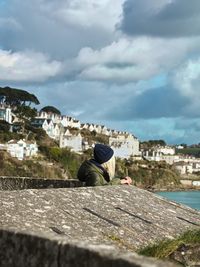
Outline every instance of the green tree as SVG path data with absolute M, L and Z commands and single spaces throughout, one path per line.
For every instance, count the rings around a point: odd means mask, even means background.
M 24 90 L 14 88 L 6 87 L 0 87 L 0 103 L 2 104 L 6 104 L 12 106 L 12 107 L 24 105 L 29 105 L 30 107 L 31 103 L 33 103 L 37 105 L 40 104 L 40 103 L 37 97 L 33 94 L 31 94 Z
M 19 119 L 20 120 L 20 124 L 22 128 L 22 131 L 24 134 L 26 126 L 29 125 L 30 125 L 30 121 L 34 118 L 35 118 L 37 114 L 37 110 L 35 108 L 31 108 L 30 106 L 21 105 L 23 106 L 17 106 L 15 110 L 14 111 L 14 112 Z
M 34 108 L 28 107 L 30 106 L 26 106 L 22 105 L 24 106 L 17 106 L 17 107 L 14 111 L 14 112 L 20 120 L 25 121 L 29 121 L 37 116 L 37 110 Z
M 9 132 L 10 128 L 10 124 L 8 122 L 4 121 L 0 121 L 0 132 L 4 132 L 5 133 Z
M 40 110 L 48 113 L 52 113 L 56 114 L 61 115 L 61 112 L 56 108 L 52 106 L 46 106 L 44 107 Z

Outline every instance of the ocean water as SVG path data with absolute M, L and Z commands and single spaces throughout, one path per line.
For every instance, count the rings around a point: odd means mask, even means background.
M 199 210 L 200 210 L 200 191 L 182 191 L 180 192 L 159 192 L 155 193 L 157 194 L 164 197 L 179 203 L 181 203 L 183 204 Z

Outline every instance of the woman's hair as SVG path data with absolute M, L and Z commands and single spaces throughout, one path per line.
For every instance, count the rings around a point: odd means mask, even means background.
M 103 167 L 108 173 L 111 181 L 114 177 L 115 175 L 115 159 L 114 154 L 108 161 L 102 164 Z

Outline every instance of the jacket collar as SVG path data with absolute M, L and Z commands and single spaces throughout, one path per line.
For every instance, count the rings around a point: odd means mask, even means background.
M 90 159 L 89 162 L 93 164 L 97 167 L 103 172 L 103 176 L 106 181 L 109 182 L 110 182 L 110 178 L 109 173 L 105 170 L 101 164 L 96 161 L 94 160 L 96 159 Z

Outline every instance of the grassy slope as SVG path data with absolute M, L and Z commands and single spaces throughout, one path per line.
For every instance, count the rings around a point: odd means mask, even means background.
M 159 189 L 166 188 L 171 188 L 180 187 L 180 177 L 178 173 L 169 165 L 164 162 L 152 162 L 144 161 L 124 160 L 117 160 L 116 168 L 116 172 L 117 176 L 119 176 L 128 175 L 134 179 L 134 184 L 140 187 L 145 188 Z
M 175 239 L 171 240 L 165 240 L 158 243 L 154 245 L 146 247 L 138 251 L 139 254 L 151 257 L 161 258 L 165 258 L 167 257 L 179 248 L 182 244 L 189 245 L 200 244 L 200 230 L 192 230 L 194 231 L 189 231 L 183 234 Z
M 1 165 L 0 172 L 0 176 L 12 176 L 25 177 L 46 178 L 64 178 L 65 176 L 62 169 L 58 166 L 54 165 L 50 166 L 48 161 L 42 160 L 43 161 L 39 160 L 38 161 L 34 160 L 28 160 L 20 161 L 15 158 L 12 158 L 8 153 L 4 152 L 0 152 L 0 167 Z
M 148 246 L 138 251 L 137 250 L 138 254 L 150 257 L 155 257 L 161 259 L 166 259 L 174 261 L 184 266 L 198 266 L 200 265 L 195 265 L 195 263 L 200 262 L 200 231 L 199 229 L 197 230 L 193 230 L 186 232 L 178 237 L 172 240 L 165 240 L 157 243 L 157 244 L 150 246 Z

